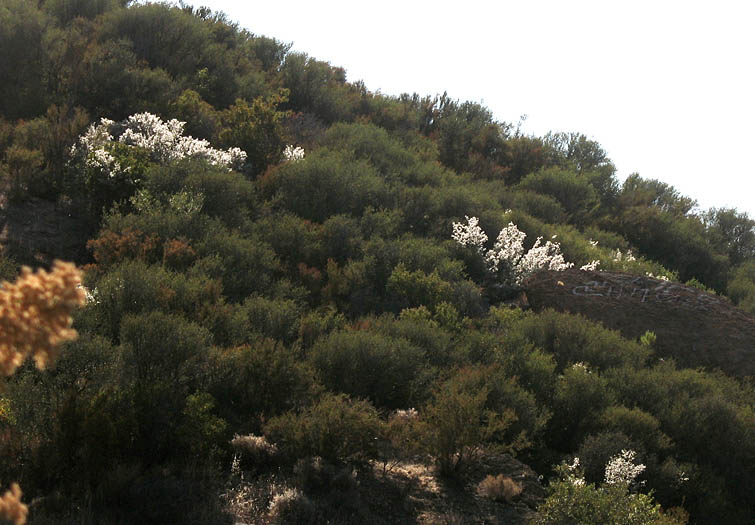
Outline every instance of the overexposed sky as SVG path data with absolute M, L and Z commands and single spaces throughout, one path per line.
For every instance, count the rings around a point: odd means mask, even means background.
M 349 81 L 363 80 L 369 90 L 395 96 L 405 92 L 431 96 L 446 91 L 452 98 L 484 103 L 498 120 L 516 123 L 523 114 L 528 116 L 522 130 L 539 136 L 551 131 L 578 131 L 599 142 L 616 164 L 621 181 L 632 172 L 669 183 L 699 202 L 701 208 L 733 206 L 755 218 L 755 66 L 755 2 L 720 0 L 708 2 L 660 0 L 640 1 L 525 0 L 444 2 L 420 0 L 384 0 L 379 2 L 327 1 L 248 2 L 231 0 L 186 1 L 225 12 L 231 20 L 254 33 L 293 43 L 293 49 L 346 69 Z

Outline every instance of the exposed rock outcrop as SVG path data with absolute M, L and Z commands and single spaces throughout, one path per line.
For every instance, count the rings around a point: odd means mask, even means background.
M 733 306 L 727 299 L 679 283 L 622 273 L 569 270 L 560 272 L 546 271 L 537 273 L 528 280 L 525 286 L 530 306 L 536 311 L 551 308 L 560 311 L 581 314 L 593 320 L 602 322 L 606 327 L 620 331 L 625 337 L 636 339 L 649 330 L 657 335 L 655 347 L 658 356 L 675 358 L 681 366 L 719 368 L 732 375 L 755 375 L 755 317 Z
M 80 264 L 88 261 L 90 257 L 85 246 L 90 233 L 87 221 L 78 215 L 74 206 L 62 205 L 38 198 L 32 198 L 20 203 L 9 203 L 0 197 L 0 253 L 10 255 L 19 263 L 30 265 L 43 265 L 48 266 L 56 259 L 76 262 Z

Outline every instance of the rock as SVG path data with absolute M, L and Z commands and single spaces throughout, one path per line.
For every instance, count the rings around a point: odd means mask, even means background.
M 38 265 L 49 266 L 56 259 L 81 263 L 89 262 L 90 258 L 85 245 L 91 231 L 86 220 L 77 214 L 77 210 L 72 206 L 66 206 L 38 198 L 31 198 L 18 204 L 3 200 L 0 210 L 0 254 L 11 255 L 17 262 L 33 266 Z
M 524 285 L 530 306 L 536 311 L 552 308 L 558 311 L 579 314 L 620 332 L 625 337 L 636 340 L 647 331 L 653 331 L 658 336 L 654 347 L 658 356 L 675 358 L 681 366 L 694 367 L 719 368 L 727 373 L 739 376 L 755 374 L 755 316 L 733 306 L 727 299 L 679 283 L 622 273 L 590 271 L 572 269 L 564 271 L 542 271 L 532 276 Z

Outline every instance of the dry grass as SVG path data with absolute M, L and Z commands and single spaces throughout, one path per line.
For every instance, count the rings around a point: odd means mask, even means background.
M 505 501 L 508 503 L 512 503 L 514 499 L 522 493 L 522 486 L 509 477 L 500 474 L 496 476 L 489 475 L 477 485 L 477 493 L 481 496 L 496 501 Z

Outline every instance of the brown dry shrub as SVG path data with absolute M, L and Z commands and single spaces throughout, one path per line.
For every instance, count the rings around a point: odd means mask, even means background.
M 171 268 L 182 269 L 190 266 L 196 257 L 196 252 L 187 241 L 180 239 L 170 239 L 163 246 L 163 263 Z
M 500 474 L 496 476 L 489 475 L 478 484 L 477 491 L 478 495 L 496 501 L 504 501 L 510 503 L 518 496 L 522 493 L 523 487 L 511 478 Z
M 139 230 L 128 227 L 121 233 L 109 231 L 101 233 L 99 237 L 88 241 L 87 246 L 92 252 L 97 263 L 106 266 L 117 263 L 126 258 L 151 261 L 156 260 L 160 243 L 159 237 L 150 235 Z
M 78 333 L 71 328 L 72 322 L 71 312 L 74 308 L 85 305 L 87 295 L 81 284 L 81 273 L 74 264 L 55 261 L 52 272 L 41 269 L 34 273 L 29 267 L 24 267 L 15 283 L 3 282 L 0 291 L 0 373 L 9 376 L 31 355 L 39 369 L 43 369 L 56 358 L 58 345 L 63 341 L 76 339 Z
M 274 495 L 270 502 L 268 510 L 268 515 L 272 523 L 278 525 L 283 525 L 305 523 L 311 523 L 315 521 L 316 514 L 316 510 L 315 506 L 310 499 L 299 490 L 294 488 L 287 488 L 282 491 Z
M 25 525 L 28 512 L 28 507 L 20 501 L 22 493 L 18 483 L 13 483 L 10 490 L 6 491 L 4 495 L 0 499 L 0 517 L 6 520 L 12 521 L 16 525 Z
M 237 434 L 232 440 L 231 444 L 233 448 L 255 464 L 267 462 L 278 453 L 277 445 L 269 442 L 264 436 L 258 436 L 251 434 L 243 436 Z

